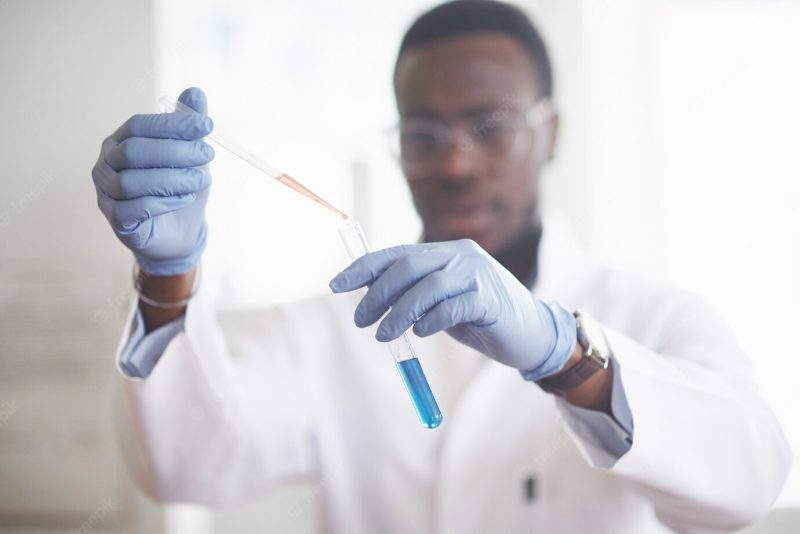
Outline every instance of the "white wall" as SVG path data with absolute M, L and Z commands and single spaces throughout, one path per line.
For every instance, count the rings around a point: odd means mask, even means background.
M 110 404 L 114 380 L 113 353 L 130 293 L 129 276 L 131 259 L 114 237 L 97 208 L 90 172 L 99 152 L 100 142 L 127 116 L 149 102 L 153 56 L 152 6 L 150 2 L 86 0 L 62 1 L 1 0 L 0 7 L 0 156 L 2 167 L 0 182 L 0 532 L 61 532 L 86 527 L 95 532 L 161 531 L 161 513 L 137 494 L 122 468 L 112 430 Z
M 788 1 L 648 0 L 583 1 L 583 22 L 586 113 L 585 134 L 587 183 L 589 187 L 589 243 L 598 258 L 636 273 L 701 294 L 730 326 L 754 363 L 756 376 L 777 413 L 795 450 L 800 449 L 800 403 L 796 391 L 798 365 L 786 336 L 796 328 L 800 298 L 800 162 L 796 156 L 800 138 L 796 125 L 800 122 L 800 74 L 793 66 L 800 46 L 800 3 Z M 800 506 L 800 471 L 796 463 L 778 505 Z

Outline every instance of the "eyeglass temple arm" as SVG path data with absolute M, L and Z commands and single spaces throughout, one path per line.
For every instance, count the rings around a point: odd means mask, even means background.
M 551 120 L 556 115 L 556 110 L 552 100 L 548 97 L 543 97 L 536 102 L 525 114 L 526 122 L 533 127 L 539 126 Z

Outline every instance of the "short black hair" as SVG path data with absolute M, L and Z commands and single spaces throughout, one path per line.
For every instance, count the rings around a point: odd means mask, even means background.
M 529 55 L 540 82 L 541 97 L 551 97 L 553 90 L 552 70 L 548 53 L 542 37 L 526 14 L 516 6 L 492 0 L 454 0 L 439 5 L 419 16 L 406 32 L 401 43 L 395 66 L 395 76 L 400 59 L 404 53 L 415 48 L 448 38 L 477 33 L 494 33 L 510 37 L 518 42 Z

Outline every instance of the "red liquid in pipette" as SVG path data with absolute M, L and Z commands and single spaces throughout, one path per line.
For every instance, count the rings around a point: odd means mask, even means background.
M 345 213 L 339 210 L 329 203 L 314 193 L 289 175 L 282 173 L 277 178 L 277 180 L 299 193 L 316 202 L 337 214 L 344 220 L 346 220 L 350 217 Z

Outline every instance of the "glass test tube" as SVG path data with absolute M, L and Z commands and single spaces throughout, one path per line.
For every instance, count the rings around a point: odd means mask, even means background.
M 443 416 L 433 395 L 418 359 L 405 333 L 397 339 L 387 343 L 422 424 L 428 428 L 436 428 L 441 423 Z M 354 260 L 370 251 L 362 230 L 357 221 L 350 221 L 339 228 L 340 235 L 351 260 Z

